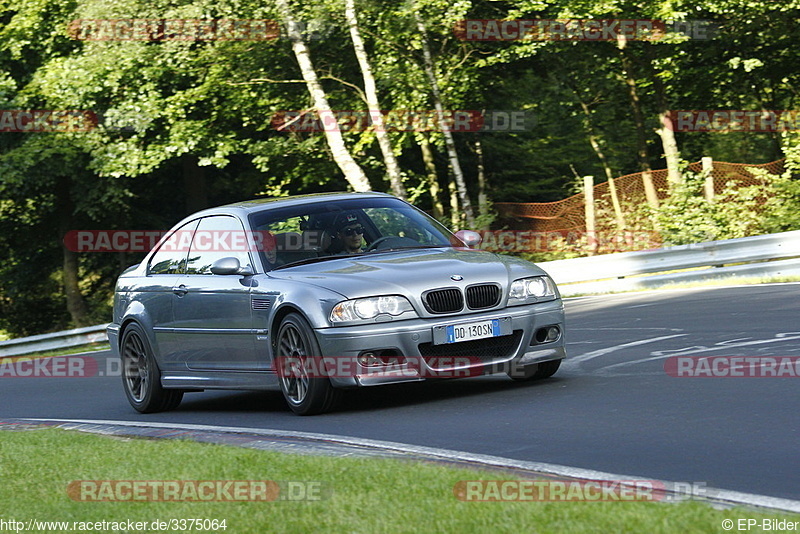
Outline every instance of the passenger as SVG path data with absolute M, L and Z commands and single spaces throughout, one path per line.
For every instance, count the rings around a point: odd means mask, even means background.
M 264 256 L 267 261 L 267 265 L 265 267 L 269 270 L 283 264 L 285 262 L 280 261 L 277 256 L 278 250 L 278 245 L 276 236 L 267 230 L 263 230 L 258 233 L 260 233 L 261 241 L 258 245 L 264 253 Z M 285 238 L 285 234 L 281 236 Z

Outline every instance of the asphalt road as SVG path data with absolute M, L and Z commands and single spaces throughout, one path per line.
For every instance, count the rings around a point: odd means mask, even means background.
M 567 301 L 568 360 L 551 380 L 518 384 L 501 375 L 426 384 L 400 385 L 349 392 L 340 411 L 316 417 L 295 417 L 285 406 L 280 393 L 209 392 L 188 394 L 177 411 L 144 416 L 133 411 L 125 400 L 118 375 L 77 378 L 40 378 L 0 377 L 0 419 L 26 417 L 173 422 L 306 431 L 385 440 L 585 468 L 638 477 L 697 483 L 725 489 L 800 500 L 800 398 L 797 394 L 798 378 L 779 377 L 674 377 L 665 372 L 665 362 L 671 356 L 800 356 L 800 285 L 791 284 L 605 296 Z M 99 354 L 99 370 L 106 375 L 106 354 Z

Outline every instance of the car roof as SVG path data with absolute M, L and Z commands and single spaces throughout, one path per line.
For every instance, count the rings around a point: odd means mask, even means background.
M 186 219 L 218 214 L 230 214 L 236 212 L 241 216 L 245 216 L 249 213 L 259 211 L 267 207 L 279 207 L 300 206 L 306 204 L 312 204 L 324 199 L 331 200 L 347 200 L 360 199 L 372 197 L 377 198 L 396 198 L 389 194 L 369 191 L 370 192 L 340 192 L 309 194 L 285 197 L 268 197 L 238 202 L 204 210 L 191 215 Z

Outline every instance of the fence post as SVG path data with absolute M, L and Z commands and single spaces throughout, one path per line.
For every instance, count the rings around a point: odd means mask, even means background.
M 594 196 L 594 180 L 593 176 L 583 176 L 584 186 L 586 231 L 589 255 L 596 253 L 598 248 L 598 243 L 596 235 L 595 213 Z
M 705 197 L 708 202 L 713 202 L 715 194 L 714 187 L 714 180 L 712 172 L 713 170 L 713 161 L 711 157 L 702 157 L 701 161 L 702 165 L 702 171 L 705 178 L 704 187 L 704 191 Z

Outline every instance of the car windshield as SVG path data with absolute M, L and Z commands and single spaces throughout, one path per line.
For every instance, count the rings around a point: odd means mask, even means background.
M 443 226 L 420 210 L 395 198 L 370 197 L 359 199 L 327 200 L 284 207 L 268 207 L 249 216 L 252 229 L 263 236 L 261 255 L 266 270 L 276 269 L 360 254 L 376 254 L 402 249 L 462 246 L 456 237 Z

